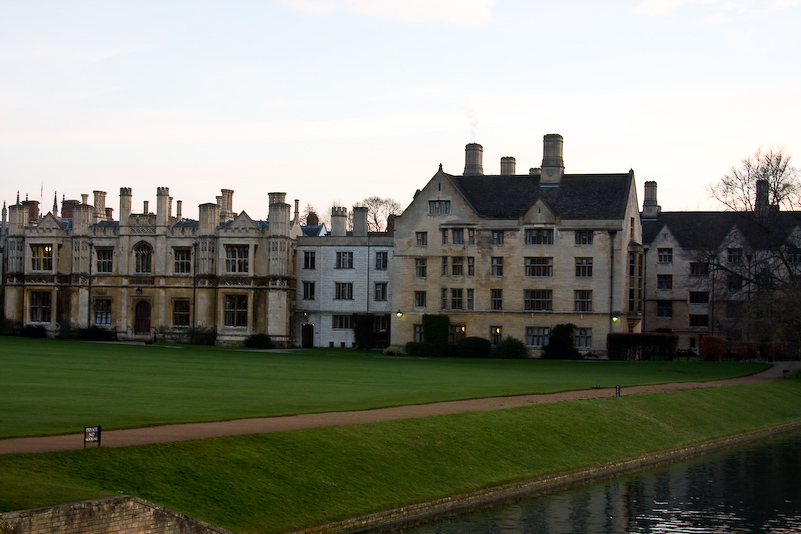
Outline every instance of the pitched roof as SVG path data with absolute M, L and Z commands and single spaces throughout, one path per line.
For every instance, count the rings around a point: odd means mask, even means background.
M 557 217 L 570 220 L 617 219 L 625 216 L 630 189 L 633 185 L 633 173 L 609 174 L 565 174 L 558 186 L 540 185 L 540 177 L 536 175 L 493 175 L 457 176 L 441 173 L 449 178 L 465 199 L 481 217 L 492 219 L 516 219 L 521 217 L 539 200 L 543 201 Z

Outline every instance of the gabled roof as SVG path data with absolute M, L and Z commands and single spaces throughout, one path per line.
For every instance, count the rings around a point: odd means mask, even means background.
M 451 181 L 480 217 L 491 219 L 517 219 L 523 216 L 538 200 L 542 200 L 556 216 L 564 220 L 599 220 L 620 219 L 625 216 L 630 189 L 633 185 L 633 173 L 611 174 L 565 174 L 559 185 L 540 186 L 540 177 L 536 175 L 490 175 L 458 176 L 443 174 Z
M 758 218 L 753 212 L 661 212 L 656 219 L 642 221 L 644 244 L 652 243 L 666 226 L 682 247 L 686 249 L 716 249 L 721 246 L 727 236 L 734 230 L 740 233 L 749 245 L 755 249 L 765 249 L 785 243 L 795 228 L 801 226 L 801 212 L 772 212 Z
M 301 228 L 303 236 L 313 237 L 326 235 L 326 229 L 325 225 L 302 225 Z

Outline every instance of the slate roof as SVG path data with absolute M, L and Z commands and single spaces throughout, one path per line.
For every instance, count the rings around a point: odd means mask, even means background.
M 326 227 L 323 225 L 302 225 L 301 229 L 304 236 L 313 237 L 320 236 L 322 230 Z
M 719 247 L 726 236 L 736 228 L 752 248 L 763 249 L 785 243 L 795 228 L 801 226 L 801 212 L 783 212 L 775 211 L 760 219 L 752 212 L 661 212 L 655 220 L 643 219 L 643 244 L 652 243 L 666 226 L 684 249 L 715 249 Z
M 625 215 L 630 189 L 633 185 L 634 173 L 610 174 L 565 174 L 558 186 L 540 185 L 540 177 L 528 175 L 494 175 L 456 176 L 442 173 L 447 176 L 480 216 L 489 219 L 517 219 L 523 215 L 540 199 L 551 209 L 556 216 L 566 220 L 622 219 Z

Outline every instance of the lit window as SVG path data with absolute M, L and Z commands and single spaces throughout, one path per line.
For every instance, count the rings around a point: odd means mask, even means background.
M 502 326 L 490 326 L 490 341 L 492 345 L 496 345 L 500 343 L 502 339 Z
M 449 343 L 454 345 L 465 339 L 466 335 L 466 329 L 465 325 L 455 324 L 451 324 L 449 327 Z
M 35 271 L 52 271 L 53 267 L 53 250 L 52 245 L 48 244 L 44 245 L 31 245 L 31 269 Z

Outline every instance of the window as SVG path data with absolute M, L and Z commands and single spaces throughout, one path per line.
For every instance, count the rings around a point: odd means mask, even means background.
M 689 326 L 692 328 L 707 328 L 709 325 L 709 315 L 697 315 L 691 314 L 689 317 Z
M 470 245 L 474 245 L 475 243 L 475 229 L 469 227 L 468 232 L 468 244 Z
M 525 258 L 525 276 L 530 277 L 548 277 L 553 276 L 553 258 L 547 257 L 543 258 L 535 257 Z
M 576 277 L 592 277 L 593 262 L 593 258 L 575 258 L 575 273 Z
M 415 294 L 415 306 L 418 307 L 426 307 L 426 292 L 424 291 L 416 291 Z
M 474 290 L 472 289 L 467 289 L 467 303 L 466 301 L 467 306 L 467 310 L 473 310 L 474 308 Z
M 445 215 L 450 214 L 450 200 L 433 200 L 429 202 L 429 215 Z
M 190 326 L 190 301 L 185 299 L 181 299 L 173 301 L 173 326 Z
M 448 299 L 448 290 L 442 287 L 441 292 L 441 309 L 447 309 Z
M 658 263 L 663 264 L 667 264 L 672 263 L 673 255 L 673 248 L 658 248 Z
M 375 332 L 387 332 L 389 327 L 389 315 L 376 315 L 374 318 L 374 323 L 373 327 Z
M 315 282 L 311 281 L 303 281 L 303 300 L 315 300 Z
M 728 273 L 726 277 L 726 286 L 728 290 L 733 291 L 737 291 L 742 289 L 743 285 L 743 281 L 742 277 L 737 274 L 733 273 Z
M 237 245 L 233 246 L 226 246 L 226 273 L 247 273 L 249 269 L 249 246 L 245 245 Z
M 447 276 L 448 272 L 448 257 L 442 257 L 442 273 L 441 271 L 442 276 Z
M 312 269 L 310 270 L 316 269 L 316 251 L 304 251 L 304 269 Z
M 579 312 L 588 312 L 592 311 L 592 290 L 574 290 L 574 300 L 575 306 L 574 311 Z
M 499 277 L 503 276 L 503 257 L 491 257 L 491 272 L 492 276 L 496 276 Z
M 335 294 L 334 298 L 337 300 L 353 300 L 353 282 L 335 282 Z
M 376 252 L 375 261 L 375 270 L 387 270 L 388 266 L 388 252 L 384 251 Z
M 635 277 L 637 273 L 637 254 L 630 252 L 629 255 L 629 277 Z
M 458 310 L 463 309 L 463 290 L 454 288 L 455 289 L 451 289 L 451 309 Z
M 52 245 L 48 244 L 44 245 L 31 245 L 31 269 L 35 271 L 52 271 L 53 267 L 53 250 Z
M 452 257 L 452 276 L 463 276 L 463 267 L 464 257 Z
M 743 248 L 727 248 L 727 259 L 728 263 L 733 264 L 742 264 L 743 258 Z
M 525 244 L 542 245 L 549 245 L 554 243 L 554 229 L 525 229 Z
M 247 295 L 225 295 L 224 314 L 224 322 L 225 326 L 234 327 L 247 327 L 247 319 L 248 299 Z
M 592 245 L 593 243 L 594 232 L 591 230 L 580 230 L 575 232 L 575 245 Z
M 690 276 L 708 276 L 709 272 L 709 267 L 708 263 L 704 262 L 690 262 Z
M 442 243 L 443 245 L 447 245 L 448 243 L 448 239 L 449 229 L 445 228 L 441 230 L 442 239 Z
M 416 232 L 416 244 L 417 246 L 426 247 L 427 245 L 427 232 Z
M 492 231 L 492 244 L 495 245 L 503 245 L 504 243 L 504 232 L 502 231 Z
M 502 310 L 502 289 L 491 289 L 491 310 Z
M 191 249 L 187 248 L 174 248 L 174 272 L 177 274 L 187 274 L 191 273 Z M 98 265 L 99 263 L 99 251 L 98 252 Z
M 672 275 L 657 275 L 657 290 L 672 290 Z
M 452 231 L 452 243 L 455 245 L 460 245 L 464 244 L 464 228 L 453 228 Z
M 467 276 L 474 276 L 475 274 L 475 258 L 473 257 L 468 257 L 467 260 L 468 270 L 467 274 L 469 275 Z
M 388 282 L 375 282 L 374 301 L 387 301 L 388 286 Z
M 135 260 L 135 273 L 150 273 L 151 271 L 152 249 L 148 243 L 140 243 L 134 248 Z
M 547 345 L 549 340 L 549 327 L 526 327 L 526 344 L 535 347 L 543 347 Z
M 413 328 L 414 332 L 414 338 L 413 338 L 415 343 L 421 343 L 424 341 L 422 324 L 415 324 Z
M 449 327 L 449 344 L 457 344 L 461 341 L 466 338 L 466 329 L 465 325 L 451 324 Z
M 552 311 L 552 290 L 524 290 L 524 309 L 527 311 Z
M 492 345 L 496 345 L 500 343 L 502 339 L 502 326 L 490 326 L 490 341 Z
M 51 292 L 32 292 L 30 295 L 30 322 L 51 322 L 51 302 L 52 296 Z
M 352 315 L 332 315 L 332 329 L 352 329 Z
M 424 258 L 415 258 L 415 274 L 417 278 L 425 279 L 427 276 L 427 260 Z
M 696 292 L 689 292 L 689 300 L 690 304 L 709 304 L 709 291 L 698 291 Z
M 99 298 L 94 301 L 95 311 L 95 325 L 111 325 L 111 299 L 103 298 Z
M 336 252 L 336 269 L 353 269 L 353 252 Z
M 662 318 L 672 318 L 672 301 L 657 301 L 657 317 Z
M 591 347 L 591 328 L 576 328 L 574 338 L 576 348 L 587 348 L 587 349 Z
M 113 249 L 109 248 L 96 248 L 96 269 L 98 273 L 113 273 Z

